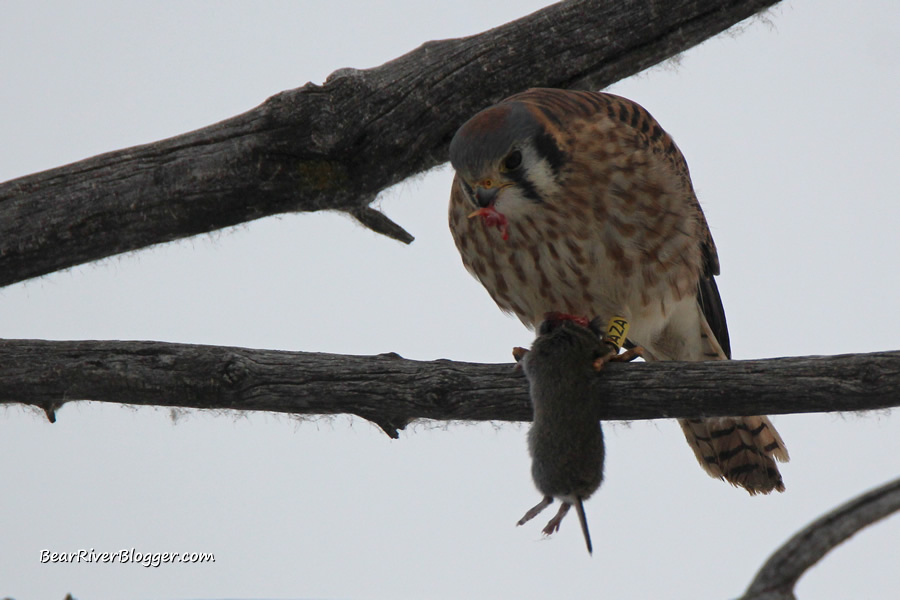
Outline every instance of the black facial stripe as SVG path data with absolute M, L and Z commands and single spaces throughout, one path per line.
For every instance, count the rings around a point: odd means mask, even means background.
M 540 132 L 534 138 L 535 148 L 540 157 L 545 158 L 556 176 L 558 175 L 560 168 L 564 162 L 565 158 L 565 154 L 558 146 L 554 138 L 548 132 Z
M 519 170 L 519 171 L 510 172 L 508 175 L 510 179 L 514 181 L 516 185 L 522 192 L 525 197 L 536 202 L 543 202 L 535 187 L 532 183 L 525 175 L 523 171 Z

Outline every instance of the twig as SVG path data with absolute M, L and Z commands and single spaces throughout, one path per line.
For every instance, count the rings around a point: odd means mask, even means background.
M 796 600 L 793 589 L 800 577 L 830 551 L 862 529 L 895 512 L 900 510 L 900 478 L 879 487 L 842 505 L 813 522 L 794 536 L 772 555 L 758 573 L 744 595 L 738 600 Z

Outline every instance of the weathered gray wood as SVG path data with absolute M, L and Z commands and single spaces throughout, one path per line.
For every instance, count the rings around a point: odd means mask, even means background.
M 900 509 L 900 479 L 897 479 L 853 499 L 821 517 L 800 531 L 774 553 L 761 569 L 745 593 L 739 600 L 797 600 L 793 589 L 800 577 L 830 551 L 859 531 Z
M 282 412 L 301 415 L 354 414 L 374 422 L 392 436 L 414 419 L 524 421 L 532 418 L 525 377 L 510 364 L 479 364 L 441 360 L 427 362 L 404 359 L 396 355 L 355 356 L 147 342 L 5 340 L 0 341 L 0 403 L 23 403 L 42 407 L 50 416 L 67 401 L 88 400 L 127 404 Z M 853 355 L 696 363 L 671 362 L 611 364 L 593 378 L 593 394 L 604 406 L 601 418 L 611 420 L 868 410 L 900 405 L 900 351 Z
M 477 36 L 431 42 L 379 67 L 367 70 L 340 69 L 322 85 L 309 84 L 275 95 L 253 110 L 208 127 L 159 142 L 117 151 L 0 184 L 0 286 L 142 247 L 207 232 L 278 213 L 332 209 L 348 212 L 373 230 L 408 243 L 413 236 L 368 205 L 381 190 L 446 161 L 448 143 L 457 127 L 477 110 L 531 86 L 601 88 L 690 48 L 779 0 L 649 0 L 645 2 L 608 2 L 597 0 L 568 0 Z

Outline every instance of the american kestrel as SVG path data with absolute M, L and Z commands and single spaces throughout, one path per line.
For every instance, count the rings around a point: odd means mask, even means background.
M 643 347 L 644 360 L 704 361 L 730 359 L 730 345 L 724 312 L 714 277 L 720 273 L 716 249 L 692 185 L 686 161 L 672 139 L 646 110 L 632 101 L 611 94 L 553 89 L 530 89 L 476 114 L 457 131 L 450 145 L 450 160 L 456 172 L 450 197 L 449 218 L 451 232 L 466 268 L 482 283 L 502 310 L 513 313 L 532 330 L 551 312 L 605 319 L 620 317 L 629 322 L 628 340 Z M 785 490 L 776 462 L 790 459 L 782 440 L 766 416 L 680 420 L 681 427 L 701 466 L 710 474 L 755 494 Z

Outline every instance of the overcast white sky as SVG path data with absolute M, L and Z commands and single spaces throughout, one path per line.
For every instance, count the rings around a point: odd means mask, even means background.
M 524 425 L 415 424 L 394 441 L 363 420 L 341 417 L 300 422 L 285 416 L 190 413 L 174 420 L 168 410 L 81 403 L 65 405 L 55 425 L 19 406 L 1 410 L 0 597 L 105 599 L 118 598 L 498 598 L 502 597 L 727 598 L 738 597 L 771 551 L 815 516 L 900 474 L 900 420 L 892 414 L 776 416 L 793 459 L 783 470 L 787 493 L 754 498 L 704 475 L 673 421 L 607 425 L 606 482 L 587 505 L 595 556 L 587 556 L 574 518 L 544 542 L 537 523 L 516 529 L 515 522 L 539 497 L 530 480 Z M 895 0 L 831 1 L 787 1 L 766 16 L 688 52 L 681 59 L 615 85 L 611 90 L 642 103 L 674 137 L 686 156 L 719 249 L 723 274 L 719 280 L 736 359 L 861 352 L 899 348 L 900 190 L 900 5 Z M 408 247 L 369 232 L 342 215 L 321 213 L 284 216 L 87 265 L 0 290 L 0 337 L 52 339 L 139 339 L 360 354 L 394 351 L 408 358 L 508 362 L 512 345 L 529 345 L 532 335 L 500 311 L 462 267 L 445 223 L 451 172 L 447 166 L 383 193 L 381 207 L 418 238 Z M 530 0 L 403 2 L 5 2 L 0 9 L 0 181 L 198 128 L 251 108 L 279 91 L 322 80 L 335 68 L 376 66 L 432 39 L 474 34 L 539 9 L 545 2 Z M 800 598 L 885 598 L 900 590 L 900 516 L 857 535 L 800 580 Z M 140 552 L 213 552 L 214 565 L 40 564 L 39 552 L 133 548 Z

